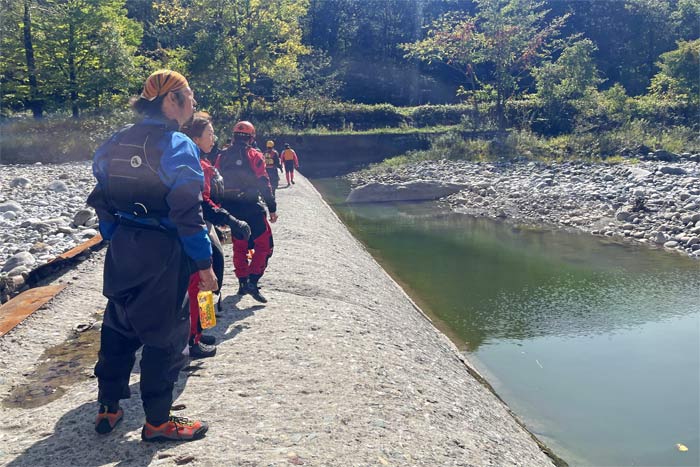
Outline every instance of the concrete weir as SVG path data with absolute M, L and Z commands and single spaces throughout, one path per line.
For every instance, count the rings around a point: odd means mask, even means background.
M 514 418 L 506 405 L 476 378 L 454 345 L 440 333 L 360 244 L 354 239 L 306 179 L 298 176 L 296 185 L 278 190 L 279 222 L 273 225 L 276 249 L 261 284 L 270 303 L 261 305 L 248 296 L 237 297 L 229 250 L 224 290 L 224 309 L 212 331 L 220 344 L 215 358 L 194 361 L 182 373 L 176 388 L 178 413 L 207 420 L 211 427 L 205 439 L 191 443 L 146 444 L 139 441 L 143 417 L 138 388 L 138 368 L 132 376 L 132 399 L 122 402 L 126 418 L 110 435 L 97 435 L 93 428 L 97 382 L 91 377 L 93 358 L 71 358 L 71 352 L 86 348 L 78 343 L 98 339 L 99 313 L 106 303 L 100 292 L 103 249 L 60 278 L 55 277 L 46 284 L 64 282 L 69 287 L 0 339 L 0 412 L 0 464 L 13 466 L 142 465 L 245 466 L 261 465 L 358 466 L 390 465 L 453 466 L 549 466 L 554 464 L 528 432 Z M 53 363 L 68 358 L 60 380 L 48 379 L 42 372 L 51 370 Z M 60 397 L 47 397 L 60 389 Z

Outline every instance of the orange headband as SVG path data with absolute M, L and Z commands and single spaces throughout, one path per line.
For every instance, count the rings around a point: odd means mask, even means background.
M 158 70 L 151 74 L 145 82 L 141 97 L 149 101 L 152 101 L 158 97 L 166 94 L 175 91 L 188 87 L 188 83 L 185 77 L 181 74 L 175 71 L 169 70 Z

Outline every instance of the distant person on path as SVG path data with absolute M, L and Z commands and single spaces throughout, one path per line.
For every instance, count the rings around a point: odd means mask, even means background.
M 294 183 L 294 170 L 299 168 L 298 158 L 296 152 L 292 149 L 291 149 L 289 144 L 285 143 L 285 148 L 281 153 L 280 157 L 283 162 L 286 176 L 287 183 L 287 187 Z
M 214 271 L 216 275 L 219 287 L 215 292 L 219 297 L 217 301 L 220 307 L 220 291 L 223 283 L 224 267 L 224 252 L 213 225 L 229 225 L 233 237 L 247 241 L 251 233 L 248 225 L 232 216 L 224 209 L 220 205 L 224 190 L 223 179 L 209 158 L 211 156 L 215 157 L 218 151 L 214 151 L 216 139 L 210 114 L 204 112 L 197 112 L 180 130 L 191 138 L 200 150 L 200 162 L 204 177 L 204 183 L 202 192 L 203 200 L 203 216 L 207 225 L 213 253 L 212 258 Z M 215 340 L 214 336 L 202 334 L 202 330 L 197 296 L 200 291 L 198 273 L 191 274 L 188 290 L 190 314 L 190 330 L 189 349 L 190 357 L 194 359 L 212 357 L 216 354 Z
M 280 161 L 279 153 L 274 148 L 275 142 L 269 139 L 266 144 L 266 149 L 264 153 L 266 168 L 272 189 L 274 195 L 279 185 L 279 176 L 278 169 L 281 173 L 283 170 Z
M 196 145 L 186 136 L 178 131 L 179 127 L 191 118 L 196 101 L 185 77 L 175 71 L 159 70 L 148 76 L 141 94 L 132 106 L 144 119 L 119 131 L 96 151 L 92 165 L 97 184 L 87 201 L 98 213 L 101 234 L 109 244 L 105 259 L 103 293 L 108 299 L 101 331 L 101 345 L 95 371 L 98 381 L 99 411 L 95 421 L 96 432 L 103 434 L 111 432 L 124 415 L 118 401 L 130 397 L 129 380 L 137 349 L 142 348 L 140 387 L 146 419 L 141 434 L 143 441 L 179 440 L 186 441 L 202 438 L 208 429 L 207 423 L 170 415 L 174 384 L 187 358 L 187 343 L 189 331 L 189 312 L 184 305 L 191 271 L 198 271 L 200 290 L 216 290 L 218 286 L 211 259 L 212 251 L 201 209 L 203 178 Z
M 236 276 L 239 280 L 238 296 L 249 294 L 258 301 L 266 304 L 267 300 L 261 293 L 258 283 L 266 268 L 273 251 L 273 240 L 271 228 L 267 220 L 265 208 L 260 202 L 262 196 L 269 212 L 269 222 L 277 222 L 276 203 L 266 170 L 263 154 L 254 148 L 255 134 L 255 127 L 249 121 L 240 121 L 233 126 L 233 143 L 221 152 L 217 158 L 215 166 L 220 172 L 224 180 L 224 192 L 222 206 L 235 217 L 248 223 L 251 229 L 251 235 L 249 241 L 233 239 L 233 261 Z M 255 249 L 249 264 L 247 254 L 249 249 Z

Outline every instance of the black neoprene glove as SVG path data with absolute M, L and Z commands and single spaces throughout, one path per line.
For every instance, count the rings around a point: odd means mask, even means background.
M 240 220 L 232 216 L 229 216 L 228 224 L 231 230 L 231 233 L 233 237 L 239 240 L 248 240 L 251 234 L 251 230 L 249 226 L 246 222 Z

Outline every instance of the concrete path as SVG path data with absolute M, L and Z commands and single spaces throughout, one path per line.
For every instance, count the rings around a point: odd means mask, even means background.
M 194 361 L 179 378 L 177 404 L 186 406 L 181 414 L 201 418 L 211 423 L 207 438 L 193 443 L 150 445 L 139 441 L 143 417 L 138 388 L 138 369 L 132 377 L 132 399 L 123 402 L 125 420 L 111 435 L 99 436 L 93 430 L 97 381 L 91 377 L 98 341 L 99 313 L 106 303 L 100 292 L 103 250 L 54 281 L 71 284 L 56 298 L 0 340 L 0 464 L 13 466 L 146 465 L 235 466 L 385 466 L 545 466 L 553 464 L 532 438 L 515 420 L 505 405 L 471 375 L 456 347 L 429 322 L 399 287 L 348 232 L 306 179 L 298 177 L 296 186 L 278 190 L 280 220 L 274 225 L 275 251 L 261 285 L 270 302 L 263 306 L 249 297 L 234 297 L 236 280 L 229 265 L 224 288 L 225 308 L 213 333 L 220 342 L 216 358 Z

